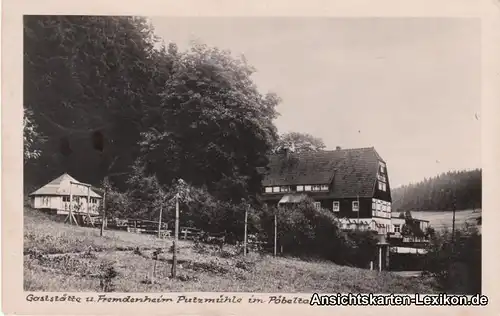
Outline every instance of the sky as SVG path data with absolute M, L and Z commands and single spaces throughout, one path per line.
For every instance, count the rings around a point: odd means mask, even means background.
M 479 20 L 442 18 L 318 18 L 272 17 L 150 17 L 156 33 L 167 43 L 174 42 L 182 49 L 187 49 L 193 40 L 231 51 L 235 57 L 242 55 L 258 70 L 252 77 L 262 93 L 275 92 L 283 101 L 277 108 L 280 115 L 275 123 L 280 133 L 292 131 L 308 133 L 323 139 L 328 149 L 343 148 L 374 147 L 387 163 L 387 169 L 392 187 L 419 181 L 446 171 L 477 168 L 481 167 L 481 101 L 480 78 L 481 74 L 480 27 Z

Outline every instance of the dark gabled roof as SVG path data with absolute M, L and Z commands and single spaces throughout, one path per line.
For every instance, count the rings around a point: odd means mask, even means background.
M 275 154 L 270 157 L 267 171 L 262 182 L 263 186 L 297 185 L 304 184 L 333 184 L 329 195 L 334 198 L 353 197 L 369 197 L 373 196 L 374 189 L 378 167 L 378 162 L 383 161 L 374 148 L 343 149 L 328 151 L 323 151 L 303 153 Z

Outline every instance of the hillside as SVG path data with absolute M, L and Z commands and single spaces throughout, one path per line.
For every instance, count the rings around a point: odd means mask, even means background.
M 178 280 L 170 280 L 170 253 L 161 254 L 156 266 L 157 277 L 153 285 L 150 281 L 155 261 L 151 259 L 153 250 L 158 247 L 165 250 L 171 247 L 171 240 L 160 240 L 154 237 L 124 232 L 105 231 L 105 238 L 99 237 L 98 229 L 71 226 L 53 220 L 36 211 L 25 209 L 24 218 L 24 289 L 31 291 L 103 291 L 100 287 L 101 281 L 106 279 L 106 271 L 115 271 L 118 275 L 112 280 L 113 290 L 121 292 L 174 291 L 222 291 L 267 292 L 315 292 L 428 293 L 434 292 L 429 282 L 421 282 L 395 275 L 389 272 L 378 272 L 336 265 L 328 262 L 310 262 L 292 258 L 276 258 L 266 255 L 251 254 L 246 258 L 236 254 L 235 248 L 227 247 L 221 252 L 207 245 L 197 246 L 190 242 L 180 241 Z
M 406 185 L 392 189 L 393 211 L 398 212 L 410 210 L 413 211 L 448 211 L 452 209 L 455 196 L 456 210 L 477 209 L 481 209 L 481 200 L 482 184 L 481 169 L 466 171 L 456 171 L 439 174 L 435 177 L 427 179 L 417 183 Z

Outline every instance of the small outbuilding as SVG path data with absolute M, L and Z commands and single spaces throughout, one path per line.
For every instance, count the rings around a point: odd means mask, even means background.
M 31 202 L 31 206 L 35 209 L 43 210 L 58 214 L 68 214 L 70 209 L 70 200 L 72 196 L 72 211 L 77 214 L 80 213 L 84 214 L 99 215 L 99 208 L 102 202 L 102 197 L 93 191 L 89 185 L 78 181 L 66 173 L 65 173 L 29 195 Z

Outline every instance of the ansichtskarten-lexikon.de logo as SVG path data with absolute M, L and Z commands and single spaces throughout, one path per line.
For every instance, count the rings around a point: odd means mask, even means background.
M 351 294 L 353 293 L 343 294 L 339 293 L 335 294 L 321 295 L 314 293 L 309 301 L 310 305 L 325 306 L 407 306 L 411 305 L 426 306 L 486 306 L 488 303 L 488 297 L 483 295 L 472 295 L 474 296 L 445 294 L 429 295 L 418 294 L 410 295 L 386 294 Z

